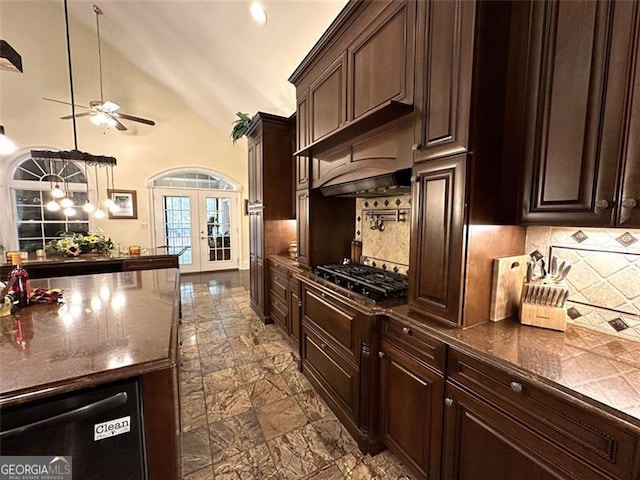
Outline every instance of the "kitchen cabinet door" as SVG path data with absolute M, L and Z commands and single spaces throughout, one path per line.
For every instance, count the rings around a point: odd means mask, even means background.
M 635 60 L 632 65 L 630 84 L 630 101 L 627 128 L 627 139 L 623 159 L 623 174 L 619 213 L 617 224 L 626 227 L 640 227 L 640 49 L 636 43 Z M 636 6 L 635 17 L 636 26 L 640 25 L 640 8 Z M 640 41 L 637 37 L 636 42 Z
M 440 479 L 440 457 L 441 451 L 443 398 L 444 392 L 444 377 L 389 343 L 383 341 L 380 355 L 381 359 L 380 374 L 380 432 L 385 445 L 395 453 L 423 479 Z
M 307 146 L 309 142 L 309 105 L 307 91 L 297 99 L 297 111 L 296 115 L 297 129 L 297 151 Z M 298 156 L 296 159 L 296 190 L 308 188 L 309 184 L 309 157 Z
M 419 2 L 419 17 L 418 58 L 423 59 L 418 68 L 418 83 L 421 87 L 418 93 L 418 114 L 416 126 L 415 162 L 455 154 L 467 151 L 471 96 L 471 86 L 474 40 L 474 23 L 476 2 L 467 0 Z
M 465 201 L 466 154 L 423 163 L 414 167 L 415 182 L 412 190 L 411 263 L 408 300 L 411 307 L 440 319 L 456 324 L 461 323 L 462 283 L 463 278 Z
M 554 480 L 567 479 L 577 480 L 582 477 L 570 476 L 554 469 L 550 464 L 538 455 L 538 444 L 545 441 L 541 438 L 537 438 L 522 425 L 518 424 L 508 416 L 461 389 L 447 383 L 446 387 L 443 465 L 443 478 L 450 480 L 485 480 L 508 479 Z
M 335 130 L 345 123 L 346 119 L 346 74 L 345 55 L 341 56 L 328 66 L 315 82 L 309 87 L 310 129 L 310 141 L 314 142 Z
M 529 46 L 525 54 L 516 55 L 526 71 L 521 84 L 524 95 L 523 137 L 519 144 L 521 149 L 510 161 L 524 160 L 525 167 L 522 211 L 521 215 L 523 223 L 583 225 L 614 225 L 617 205 L 616 190 L 621 146 L 624 135 L 624 122 L 630 52 L 633 41 L 633 14 L 635 2 L 610 2 L 534 1 L 518 3 L 514 6 L 514 20 L 530 28 L 514 28 L 516 35 L 529 34 L 528 40 L 519 44 Z M 517 130 L 520 120 L 508 122 L 514 127 L 512 134 Z
M 257 137 L 253 138 L 248 147 L 248 158 L 249 180 L 249 204 L 254 205 L 261 204 L 263 200 L 263 190 L 262 186 L 263 182 L 262 135 L 258 135 Z
M 301 324 L 301 311 L 302 305 L 300 297 L 300 284 L 298 280 L 293 278 L 289 279 L 288 292 L 289 330 L 290 328 L 289 334 L 295 339 L 297 344 L 300 338 Z
M 297 192 L 297 261 L 303 265 L 309 266 L 309 194 L 309 190 L 302 190 Z
M 413 87 L 415 48 L 415 1 L 392 1 L 387 8 L 360 34 L 348 48 L 349 73 L 348 104 L 347 119 L 353 120 L 358 118 L 389 100 L 396 100 L 409 104 L 413 104 Z

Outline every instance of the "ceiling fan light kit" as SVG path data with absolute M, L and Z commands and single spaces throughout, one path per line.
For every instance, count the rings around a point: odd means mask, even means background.
M 74 146 L 73 150 L 63 151 L 31 150 L 31 156 L 34 160 L 38 159 L 51 162 L 55 160 L 65 163 L 70 161 L 84 164 L 87 199 L 82 208 L 84 212 L 89 213 L 93 212 L 95 218 L 102 219 L 105 215 L 98 205 L 97 209 L 90 201 L 87 170 L 87 166 L 94 166 L 96 175 L 97 202 L 99 206 L 99 191 L 97 166 L 105 166 L 107 173 L 107 185 L 109 185 L 109 170 L 111 174 L 111 184 L 113 188 L 113 168 L 117 163 L 116 158 L 111 156 L 95 155 L 87 152 L 83 152 L 78 149 L 76 117 L 90 115 L 90 113 L 76 115 L 75 106 L 76 108 L 73 81 L 73 74 L 70 39 L 69 18 L 67 0 L 63 0 L 64 8 L 66 35 L 67 56 L 69 79 L 71 115 L 67 117 L 72 120 Z M 45 206 L 50 211 L 62 211 L 68 217 L 74 217 L 77 213 L 74 202 L 67 189 L 61 189 L 56 179 L 56 184 L 51 191 L 52 198 Z M 117 110 L 119 106 L 112 102 L 107 102 L 107 110 L 105 116 L 108 116 L 109 112 Z M 119 122 L 115 118 L 113 124 L 118 128 Z M 105 102 L 100 102 L 101 107 L 105 107 Z M 68 103 L 54 100 L 60 103 Z M 50 177 L 50 183 L 54 179 Z M 108 123 L 110 119 L 106 118 Z
M 99 74 L 100 100 L 94 100 L 90 102 L 88 107 L 83 105 L 72 105 L 75 107 L 83 108 L 89 110 L 86 112 L 76 113 L 73 110 L 71 115 L 60 117 L 63 120 L 79 118 L 88 116 L 93 124 L 105 128 L 114 128 L 119 131 L 126 131 L 127 127 L 120 120 L 127 120 L 151 126 L 155 125 L 155 121 L 119 112 L 120 105 L 109 100 L 104 100 L 101 42 L 100 27 L 100 16 L 104 14 L 97 5 L 93 5 L 93 10 L 96 16 L 97 45 Z M 68 104 L 68 102 L 47 98 L 43 99 L 59 103 Z

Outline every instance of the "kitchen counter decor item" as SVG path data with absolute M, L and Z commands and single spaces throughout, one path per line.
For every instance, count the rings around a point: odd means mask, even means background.
M 522 324 L 562 331 L 566 330 L 566 323 L 567 314 L 565 306 L 569 295 L 569 291 L 565 280 L 571 268 L 570 263 L 563 261 L 559 263 L 559 259 L 555 255 L 551 258 L 548 271 L 543 256 L 536 257 L 532 254 L 527 266 L 527 272 L 523 285 L 520 303 L 520 320 Z M 540 268 L 540 275 L 535 275 L 538 264 Z
M 89 231 L 86 236 L 80 233 L 67 232 L 63 233 L 61 240 L 53 240 L 46 245 L 46 250 L 51 253 L 57 254 L 68 257 L 76 257 L 83 254 L 87 254 L 106 255 L 115 247 L 111 239 L 105 235 L 101 229 Z

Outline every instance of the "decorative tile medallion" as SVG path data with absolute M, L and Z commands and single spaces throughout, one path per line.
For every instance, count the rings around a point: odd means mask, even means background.
M 578 243 L 581 243 L 589 238 L 582 230 L 579 230 L 574 233 L 570 236 Z
M 567 310 L 567 314 L 571 319 L 575 319 L 580 317 L 582 314 L 574 307 L 572 307 Z
M 618 318 L 613 319 L 608 322 L 617 332 L 619 332 L 628 328 L 629 328 L 629 326 L 622 318 L 618 317 Z
M 628 232 L 625 232 L 624 234 L 616 238 L 616 239 L 619 243 L 625 247 L 627 247 L 637 242 L 639 240 L 636 238 Z

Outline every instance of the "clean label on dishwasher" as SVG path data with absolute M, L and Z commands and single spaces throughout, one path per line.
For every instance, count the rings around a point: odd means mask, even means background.
M 131 428 L 131 417 L 129 416 L 116 419 L 94 425 L 94 442 L 105 438 L 109 438 L 129 432 Z

